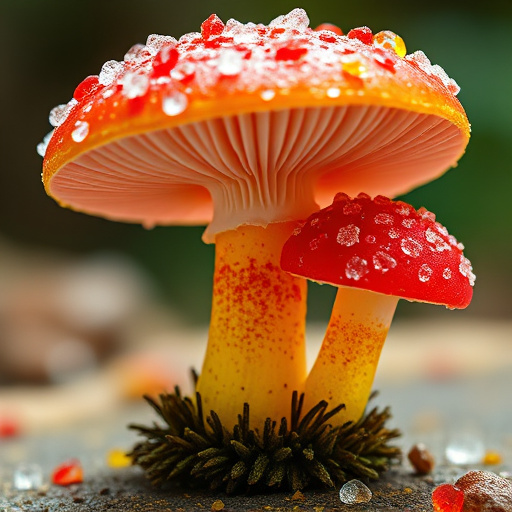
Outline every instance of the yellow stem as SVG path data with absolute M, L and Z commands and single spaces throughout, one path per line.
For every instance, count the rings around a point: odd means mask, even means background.
M 343 402 L 347 408 L 333 418 L 333 423 L 341 424 L 347 421 L 357 421 L 362 415 L 367 404 L 379 359 L 399 298 L 354 288 L 340 287 L 337 294 L 332 313 L 320 351 L 313 367 L 306 380 L 305 393 L 305 402 L 306 410 L 315 405 L 321 400 L 327 400 L 332 407 Z
M 265 227 L 247 225 L 221 233 L 216 237 L 216 256 L 211 320 L 207 350 L 197 389 L 201 394 L 205 411 L 215 410 L 225 426 L 230 427 L 235 424 L 245 401 L 250 405 L 251 426 L 261 428 L 266 417 L 278 420 L 289 415 L 291 396 L 294 390 L 302 391 L 306 375 L 305 346 L 306 281 L 281 271 L 279 263 L 281 250 L 285 240 L 291 235 L 295 223 L 272 223 Z

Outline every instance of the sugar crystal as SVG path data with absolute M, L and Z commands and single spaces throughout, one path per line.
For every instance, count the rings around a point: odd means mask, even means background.
M 390 270 L 396 267 L 397 261 L 392 257 L 388 254 L 382 251 L 377 251 L 373 257 L 373 262 L 374 268 L 384 274 Z
M 414 257 L 418 257 L 423 249 L 420 243 L 411 238 L 401 239 L 401 248 L 405 255 Z
M 162 108 L 165 114 L 169 116 L 175 116 L 180 114 L 185 111 L 188 105 L 188 97 L 183 93 L 178 91 L 174 91 L 165 97 L 162 102 Z
M 55 107 L 51 110 L 49 116 L 49 120 L 50 124 L 54 127 L 60 126 L 66 119 L 73 108 L 78 104 L 77 100 L 73 98 L 66 104 L 62 104 Z
M 387 213 L 380 213 L 375 216 L 374 220 L 375 224 L 391 225 L 394 223 L 394 219 L 392 215 Z
M 78 143 L 83 141 L 88 136 L 89 130 L 89 124 L 85 121 L 78 121 L 75 123 L 75 127 L 71 135 L 72 139 L 76 142 Z
M 260 93 L 260 97 L 265 101 L 269 101 L 273 99 L 274 98 L 276 93 L 275 92 L 274 90 L 268 89 L 269 90 L 265 90 Z
M 43 475 L 41 467 L 36 464 L 21 464 L 14 470 L 13 477 L 13 485 L 15 489 L 21 491 L 38 489 L 43 485 Z
M 152 34 L 147 37 L 146 46 L 152 50 L 153 50 L 155 54 L 165 46 L 171 45 L 175 45 L 179 42 L 173 37 L 171 36 Z
M 451 250 L 451 246 L 437 233 L 433 229 L 429 227 L 425 233 L 425 237 L 427 241 L 434 245 L 434 249 L 439 252 L 442 252 L 446 250 Z
M 416 220 L 414 219 L 407 218 L 402 220 L 402 225 L 407 228 L 411 228 L 416 224 Z
M 436 64 L 432 66 L 431 70 L 432 74 L 436 76 L 445 84 L 450 80 L 450 78 L 442 67 Z
M 353 202 L 349 202 L 343 206 L 343 214 L 346 215 L 355 215 L 361 212 L 362 208 L 362 207 L 359 203 Z
M 42 142 L 39 143 L 36 148 L 38 154 L 43 157 L 45 156 L 48 145 L 50 140 L 53 135 L 54 131 L 52 129 L 52 131 L 45 135 Z
M 421 282 L 428 282 L 433 273 L 433 270 L 426 264 L 422 264 L 418 272 L 418 277 Z
M 142 96 L 148 91 L 149 85 L 149 78 L 145 74 L 134 72 L 127 72 L 122 79 L 123 91 L 123 95 L 129 99 L 131 99 Z
M 407 60 L 409 60 L 413 62 L 418 65 L 421 69 L 425 70 L 430 69 L 431 65 L 431 62 L 424 52 L 420 50 L 418 50 L 407 56 Z
M 369 502 L 372 498 L 372 493 L 370 489 L 362 482 L 354 479 L 347 482 L 342 486 L 339 492 L 339 496 L 342 503 L 347 504 L 352 504 L 365 503 Z
M 337 87 L 330 87 L 326 92 L 327 97 L 332 98 L 337 98 L 340 96 L 341 92 L 339 88 Z
M 365 259 L 355 256 L 348 261 L 346 266 L 345 273 L 346 277 L 350 279 L 354 279 L 356 281 L 360 280 L 363 277 L 369 272 L 368 263 Z
M 226 25 L 226 34 L 233 38 L 235 44 L 250 44 L 257 43 L 261 38 L 256 26 L 252 23 L 245 24 L 245 25 L 233 19 L 229 19 Z
M 123 63 L 113 60 L 111 60 L 104 63 L 101 69 L 99 76 L 99 83 L 107 86 L 113 84 L 122 72 L 124 68 Z
M 217 62 L 217 68 L 219 72 L 223 75 L 228 76 L 233 76 L 238 74 L 242 71 L 243 65 L 243 59 L 241 53 L 233 49 L 226 49 L 221 53 L 219 58 Z
M 339 229 L 337 237 L 337 242 L 341 245 L 348 247 L 352 246 L 359 242 L 359 238 L 360 228 L 352 224 L 346 226 Z
M 58 105 L 51 110 L 49 114 L 49 120 L 50 124 L 54 127 L 60 126 L 65 120 L 67 116 L 67 104 Z
M 309 26 L 310 21 L 308 16 L 304 9 L 299 8 L 295 8 L 288 14 L 279 16 L 273 20 L 269 23 L 269 27 L 284 27 L 303 31 L 307 29 Z
M 461 260 L 459 266 L 459 271 L 464 277 L 468 278 L 469 282 L 471 286 L 475 286 L 474 285 L 476 278 L 476 277 L 472 271 L 472 267 L 471 263 L 468 259 L 461 255 Z
M 480 463 L 485 455 L 485 445 L 477 430 L 469 428 L 462 428 L 453 432 L 445 449 L 445 457 L 450 463 L 458 465 L 467 465 Z

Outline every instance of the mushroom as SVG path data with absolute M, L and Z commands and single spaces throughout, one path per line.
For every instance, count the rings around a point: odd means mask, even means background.
M 319 353 L 305 384 L 305 404 L 314 404 L 323 399 L 328 400 L 332 405 L 345 404 L 345 410 L 334 418 L 334 422 L 356 421 L 362 416 L 369 397 L 379 358 L 399 299 L 445 305 L 449 308 L 465 308 L 470 304 L 475 279 L 470 262 L 463 254 L 463 246 L 436 220 L 434 214 L 422 208 L 417 211 L 409 204 L 379 196 L 372 199 L 367 194 L 360 194 L 354 199 L 340 192 L 336 196 L 332 205 L 310 216 L 301 228 L 297 229 L 284 246 L 281 261 L 282 270 L 322 283 L 328 283 L 338 287 L 331 317 Z
M 250 403 L 252 424 L 260 424 L 266 417 L 279 418 L 288 410 L 293 390 L 301 391 L 306 376 L 304 332 L 306 295 L 305 282 L 279 269 L 280 249 L 298 221 L 329 202 L 336 191 L 399 194 L 439 176 L 462 156 L 469 138 L 469 123 L 456 95 L 459 87 L 437 66 L 432 65 L 421 51 L 406 56 L 402 38 L 388 31 L 372 35 L 368 28 L 351 30 L 346 37 L 337 29 L 311 30 L 305 11 L 296 9 L 264 26 L 230 20 L 225 24 L 214 14 L 201 25 L 201 33 L 184 34 L 178 41 L 168 36 L 150 35 L 146 45 L 134 45 L 121 62 L 107 61 L 98 76 L 89 76 L 76 88 L 73 100 L 52 110 L 49 118 L 55 129 L 37 148 L 44 155 L 43 180 L 47 193 L 65 207 L 119 221 L 139 222 L 147 226 L 171 224 L 208 224 L 203 241 L 216 244 L 212 315 L 205 360 L 197 387 L 207 411 L 213 408 L 227 425 L 233 424 L 245 401 Z

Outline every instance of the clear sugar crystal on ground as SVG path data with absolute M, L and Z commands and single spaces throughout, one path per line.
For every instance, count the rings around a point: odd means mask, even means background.
M 344 484 L 340 490 L 339 494 L 341 502 L 347 504 L 368 503 L 372 498 L 372 492 L 365 484 L 358 480 L 351 480 Z
M 15 469 L 13 475 L 13 485 L 15 489 L 20 491 L 37 489 L 41 487 L 43 483 L 43 476 L 41 468 L 36 464 L 22 464 Z

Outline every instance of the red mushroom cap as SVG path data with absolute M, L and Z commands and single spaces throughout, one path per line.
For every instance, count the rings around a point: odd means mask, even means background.
M 463 254 L 463 247 L 442 225 L 435 221 L 435 215 L 422 208 L 417 211 L 406 203 L 378 196 L 373 199 L 363 193 L 353 199 L 344 194 L 338 194 L 332 205 L 310 216 L 301 228 L 294 233 L 284 245 L 281 261 L 282 270 L 316 281 L 339 286 L 347 286 L 412 300 L 445 305 L 450 308 L 466 308 L 470 303 L 475 279 L 470 262 Z
M 438 177 L 461 158 L 469 138 L 469 122 L 456 96 L 458 85 L 438 66 L 433 66 L 421 51 L 406 56 L 402 39 L 388 31 L 373 35 L 369 29 L 344 36 L 330 30 L 311 30 L 305 11 L 297 9 L 265 26 L 231 20 L 225 24 L 214 14 L 201 25 L 201 33 L 184 34 L 178 41 L 168 36 L 150 36 L 146 45 L 132 46 L 122 62 L 107 61 L 98 76 L 89 76 L 76 88 L 73 100 L 54 109 L 49 117 L 56 130 L 38 148 L 44 154 L 43 179 L 47 192 L 64 206 L 115 220 L 153 224 L 189 224 L 213 222 L 212 234 L 244 224 L 260 225 L 304 218 L 319 205 L 326 206 L 338 189 L 354 194 L 363 189 L 372 194 L 396 195 Z

